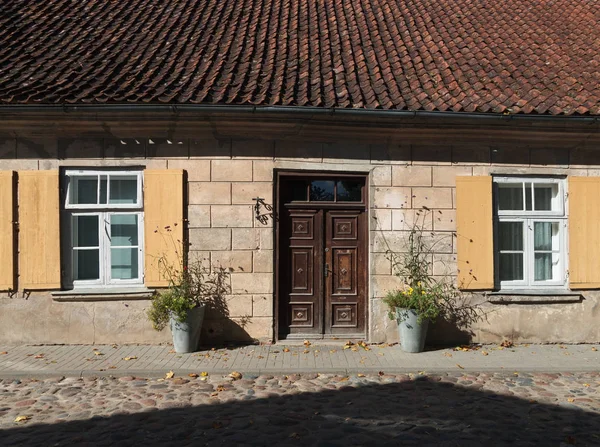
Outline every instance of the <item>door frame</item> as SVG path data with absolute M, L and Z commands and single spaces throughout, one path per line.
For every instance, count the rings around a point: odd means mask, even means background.
M 370 198 L 369 193 L 370 179 L 369 172 L 359 171 L 324 171 L 279 169 L 275 168 L 274 173 L 274 195 L 275 213 L 273 238 L 274 250 L 274 313 L 273 338 L 275 342 L 280 341 L 280 276 L 281 272 L 280 261 L 280 250 L 281 246 L 280 235 L 280 219 L 282 206 L 280 188 L 282 179 L 298 177 L 313 177 L 359 178 L 364 180 L 364 199 L 362 203 L 356 204 L 349 202 L 341 204 L 326 202 L 308 202 L 305 207 L 329 209 L 359 209 L 365 212 L 366 224 L 363 229 L 367 262 L 365 268 L 365 313 L 364 317 L 365 327 L 365 336 L 367 340 L 369 335 L 370 295 L 370 275 L 371 247 L 369 235 L 370 222 L 369 205 Z

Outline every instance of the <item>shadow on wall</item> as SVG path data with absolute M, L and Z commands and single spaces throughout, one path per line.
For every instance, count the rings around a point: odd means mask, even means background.
M 357 139 L 346 139 L 336 137 L 336 142 L 310 142 L 308 138 L 283 140 L 274 135 L 272 139 L 238 139 L 224 137 L 216 140 L 211 134 L 203 138 L 183 138 L 155 137 L 144 135 L 134 138 L 25 138 L 4 137 L 0 135 L 0 159 L 100 159 L 172 157 L 208 157 L 212 156 L 227 157 L 243 155 L 247 157 L 263 157 L 283 159 L 306 158 L 371 160 L 375 162 L 402 161 L 467 163 L 537 165 L 600 165 L 600 154 L 591 148 L 583 147 L 572 148 L 574 143 L 560 147 L 551 147 L 532 140 L 539 147 L 519 146 L 512 142 L 497 144 L 475 140 L 466 137 L 454 144 L 448 144 L 447 140 L 436 141 L 434 135 L 428 144 L 379 144 L 357 143 Z
M 386 376 L 392 383 L 351 387 L 342 385 L 340 389 L 317 392 L 297 392 L 298 388 L 277 388 L 265 398 L 256 398 L 255 392 L 267 394 L 263 387 L 250 391 L 250 383 L 235 388 L 245 394 L 234 400 L 191 406 L 193 398 L 210 399 L 206 394 L 232 396 L 232 386 L 226 379 L 219 385 L 194 380 L 182 386 L 182 392 L 173 400 L 173 394 L 166 394 L 166 384 L 150 390 L 148 384 L 133 388 L 138 395 L 147 393 L 160 404 L 172 405 L 170 409 L 149 409 L 133 414 L 104 405 L 109 416 L 96 416 L 84 420 L 33 425 L 33 420 L 26 426 L 4 430 L 2 434 L 3 445 L 155 445 L 167 445 L 176 442 L 186 445 L 322 445 L 334 446 L 355 445 L 449 445 L 469 446 L 492 445 L 597 445 L 598 414 L 584 411 L 572 404 L 550 405 L 454 384 L 456 375 L 446 378 L 421 376 L 412 380 Z M 77 417 L 86 417 L 90 412 L 88 403 L 80 402 L 81 408 L 75 405 L 63 410 Z M 515 386 L 515 379 L 507 377 L 505 383 L 496 378 L 501 386 Z M 299 380 L 299 389 L 315 386 L 306 380 Z M 528 385 L 531 379 L 519 378 L 516 385 Z M 105 381 L 99 380 L 95 386 L 105 389 Z M 74 390 L 71 384 L 66 391 Z

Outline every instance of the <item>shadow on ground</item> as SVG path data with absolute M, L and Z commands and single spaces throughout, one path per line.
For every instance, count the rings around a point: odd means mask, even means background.
M 292 446 L 407 445 L 477 446 L 486 445 L 551 446 L 575 444 L 579 446 L 600 444 L 598 414 L 584 411 L 571 404 L 558 406 L 535 403 L 529 400 L 499 395 L 471 387 L 464 387 L 441 381 L 437 377 L 422 377 L 417 379 L 391 383 L 354 386 L 343 386 L 339 389 L 312 393 L 307 392 L 257 399 L 252 396 L 251 383 L 242 399 L 229 402 L 150 411 L 134 414 L 114 413 L 106 417 L 95 417 L 82 421 L 61 422 L 50 425 L 27 425 L 0 432 L 0 445 L 111 445 L 208 445 L 288 445 Z M 183 386 L 196 393 L 213 394 L 211 384 L 193 381 Z M 226 383 L 224 394 L 232 386 Z

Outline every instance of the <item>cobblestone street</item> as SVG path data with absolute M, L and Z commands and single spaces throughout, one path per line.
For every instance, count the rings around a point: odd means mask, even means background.
M 177 445 L 313 445 L 317 446 L 384 445 L 442 445 L 446 446 L 491 445 L 591 446 L 600 444 L 600 373 L 523 373 L 517 372 L 487 373 L 457 372 L 438 374 L 421 373 L 393 375 L 381 373 L 338 375 L 326 374 L 250 375 L 236 376 L 205 374 L 199 371 L 197 375 L 155 379 L 101 377 L 26 379 L 0 379 L 0 445 L 62 446 L 73 445 Z

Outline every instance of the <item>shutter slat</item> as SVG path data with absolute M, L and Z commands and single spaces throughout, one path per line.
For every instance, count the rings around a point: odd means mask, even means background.
M 600 177 L 569 177 L 568 181 L 569 221 L 569 281 L 571 289 L 593 289 L 600 288 L 600 258 L 599 254 L 600 246 Z
M 18 175 L 19 207 L 19 248 L 20 270 L 19 283 L 21 288 L 26 290 L 53 289 L 60 289 L 61 283 L 59 208 L 59 176 L 58 171 L 19 171 Z
M 168 279 L 164 274 L 164 269 L 159 266 L 159 260 L 164 260 L 169 266 L 174 267 L 180 266 L 183 257 L 184 225 L 183 219 L 184 205 L 184 175 L 183 170 L 144 170 L 144 200 L 145 260 L 145 285 L 151 287 L 164 287 L 169 285 Z
M 0 290 L 15 290 L 15 273 L 14 262 L 15 258 L 14 229 L 14 191 L 13 187 L 14 183 L 14 171 L 2 171 L 0 174 L 0 252 L 3 256 L 0 256 Z
M 457 244 L 458 282 L 459 289 L 470 290 L 490 290 L 494 288 L 493 214 L 492 205 L 492 176 L 459 177 L 456 180 Z

